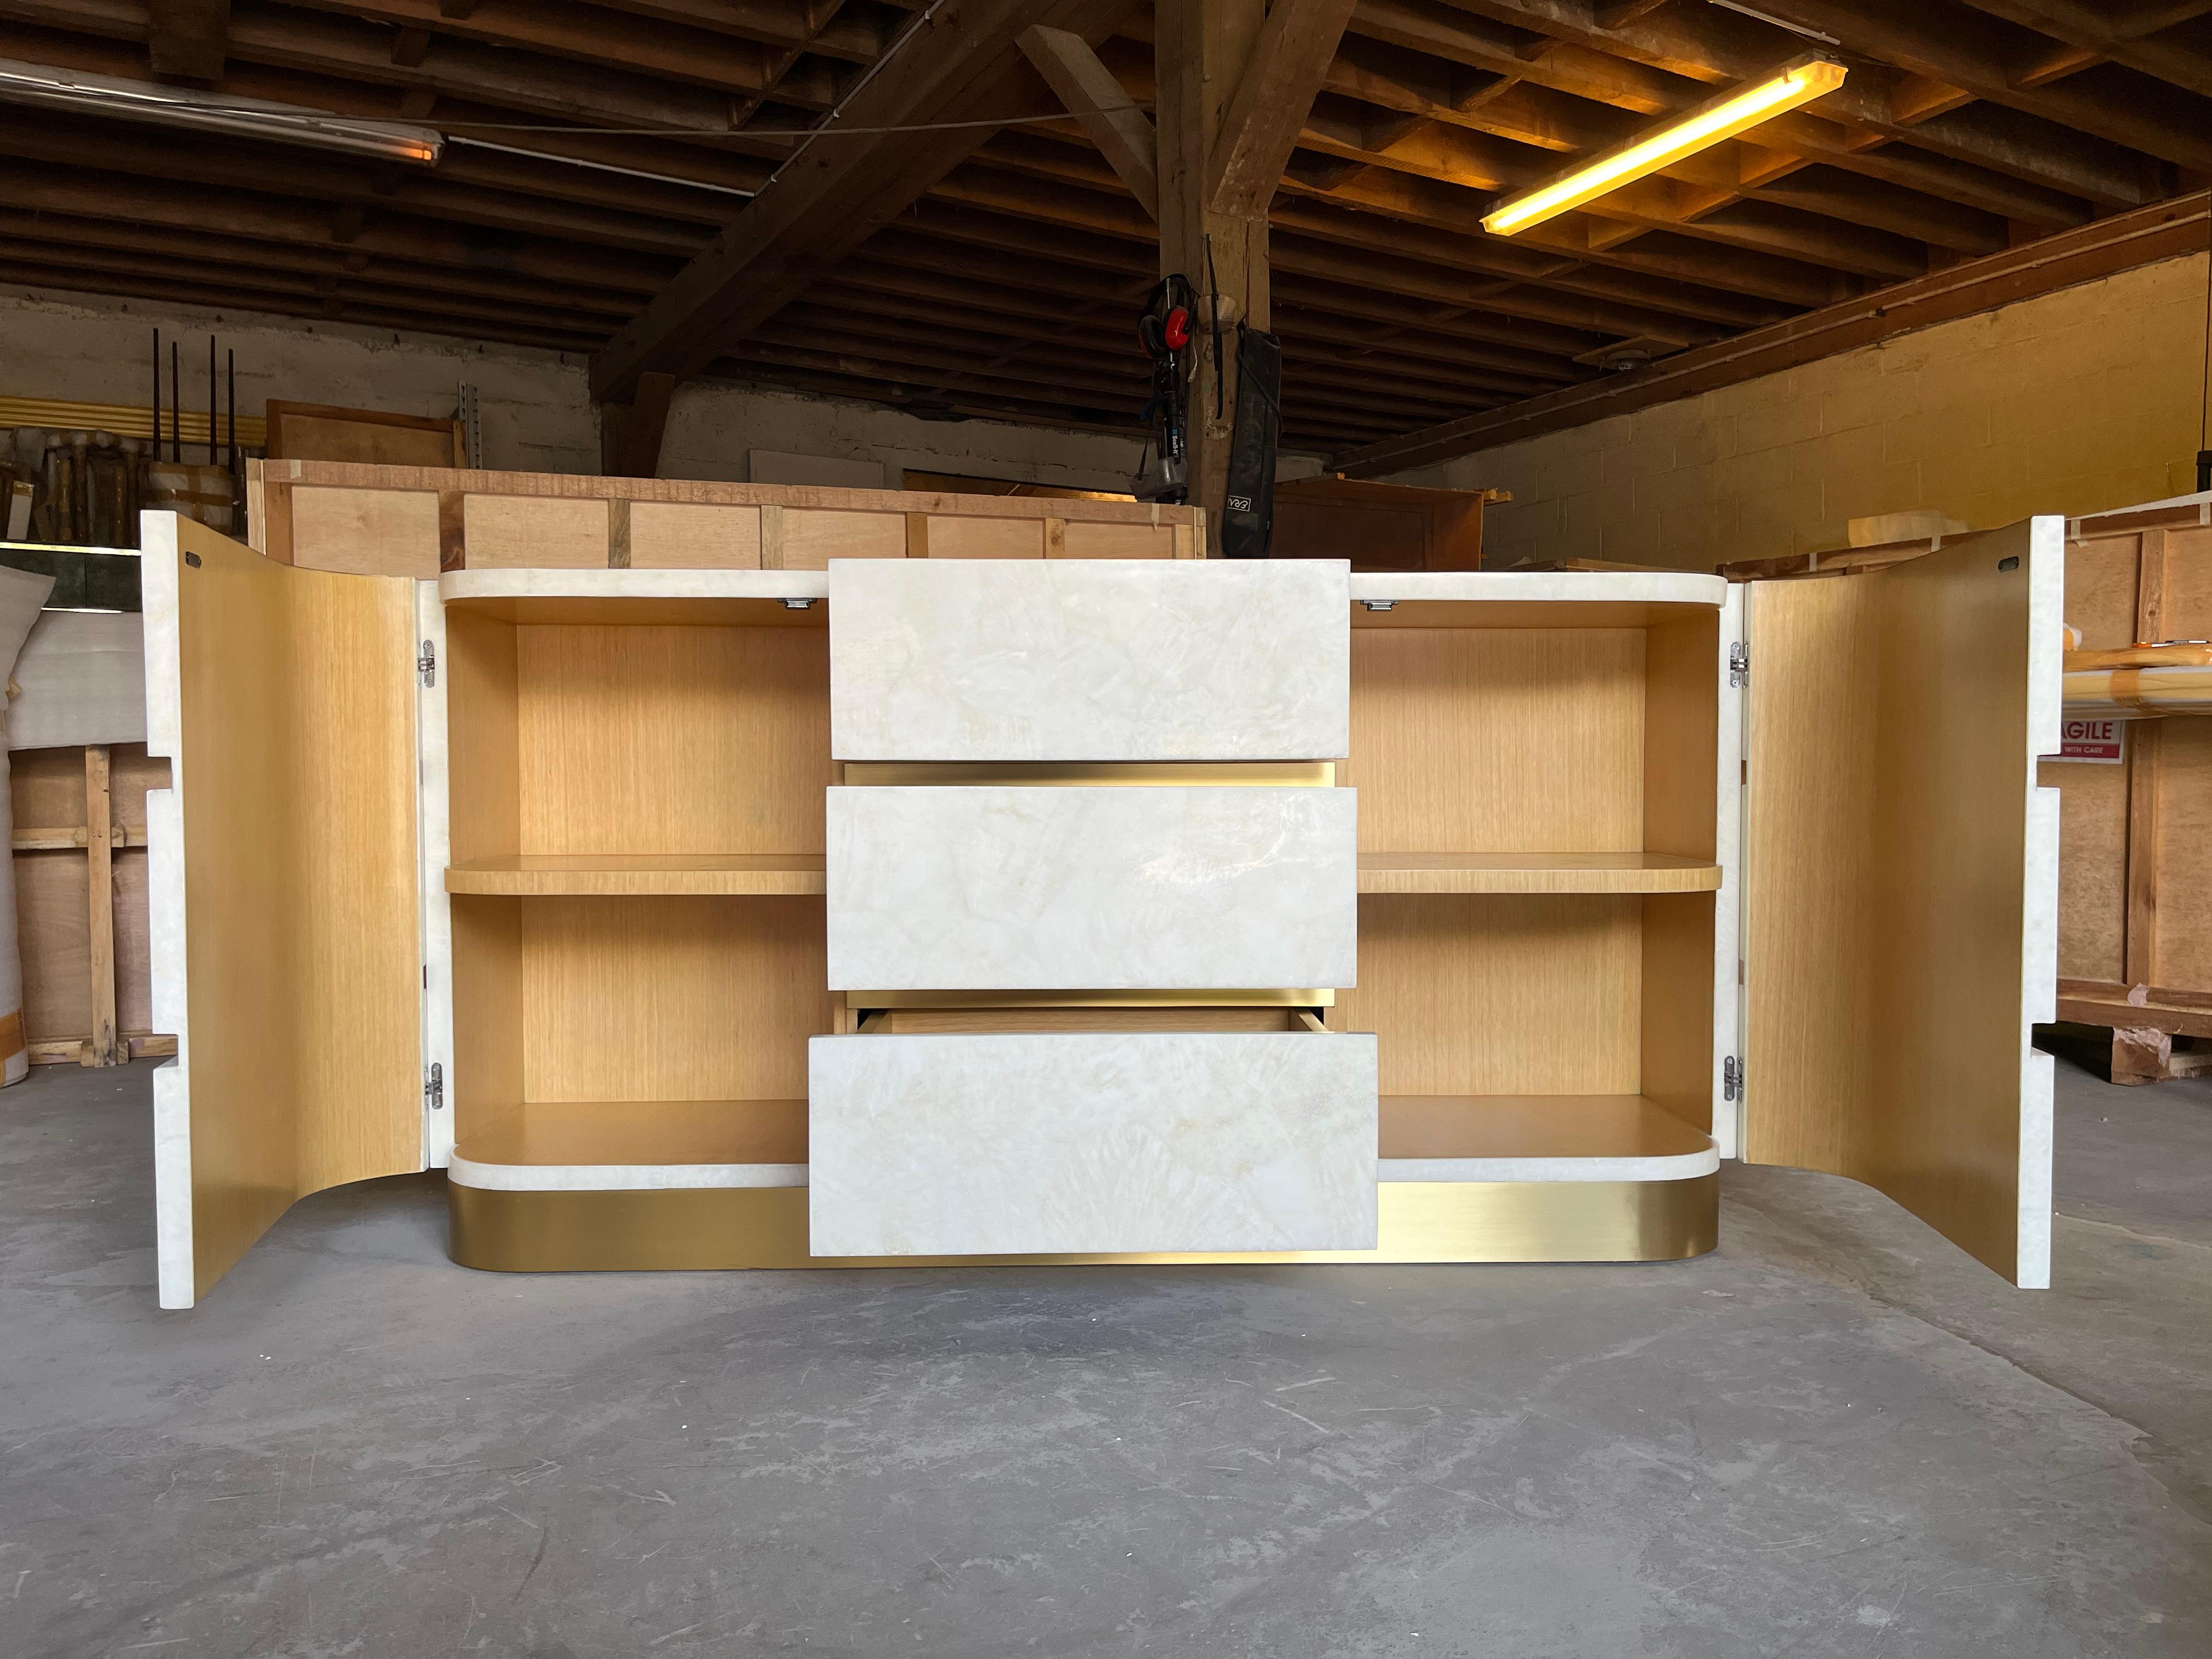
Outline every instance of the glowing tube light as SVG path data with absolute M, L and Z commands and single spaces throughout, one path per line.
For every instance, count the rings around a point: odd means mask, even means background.
M 1784 65 L 1768 76 L 1724 94 L 1638 138 L 1598 155 L 1557 179 L 1504 200 L 1481 221 L 1485 230 L 1504 236 L 1540 223 L 1832 92 L 1844 82 L 1845 67 L 1825 58 L 1806 58 Z

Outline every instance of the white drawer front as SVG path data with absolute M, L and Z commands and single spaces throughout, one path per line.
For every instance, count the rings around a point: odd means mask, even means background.
M 810 1252 L 817 1256 L 1373 1249 L 1376 1242 L 1377 1087 L 1376 1038 L 1358 1034 L 1138 1034 L 816 1036 L 810 1043 Z
M 1349 753 L 1349 565 L 1339 562 L 1076 561 L 833 560 L 830 566 L 833 755 L 842 761 L 1325 760 Z
M 839 990 L 1024 990 L 1341 988 L 1355 983 L 1357 908 L 1356 792 L 1327 787 L 834 787 L 827 792 L 828 983 Z

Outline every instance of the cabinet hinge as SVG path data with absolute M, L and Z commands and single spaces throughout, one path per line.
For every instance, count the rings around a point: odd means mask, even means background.
M 425 1109 L 430 1111 L 441 1111 L 444 1105 L 444 1089 L 441 1062 L 434 1062 L 426 1069 L 424 1088 Z
M 1745 1070 L 1743 1063 L 1737 1056 L 1729 1055 L 1723 1060 L 1723 1099 L 1733 1103 L 1744 1098 L 1746 1092 Z
M 426 688 L 434 685 L 436 662 L 434 643 L 428 640 L 421 641 L 416 666 L 421 684 Z
M 1750 665 L 1747 645 L 1742 641 L 1731 642 L 1729 653 L 1729 684 L 1732 688 L 1741 688 L 1747 684 Z

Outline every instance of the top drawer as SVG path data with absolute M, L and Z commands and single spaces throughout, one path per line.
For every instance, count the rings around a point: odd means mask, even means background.
M 849 761 L 1162 761 L 1328 760 L 1348 754 L 1349 564 L 1335 562 L 832 560 L 829 565 L 833 757 Z

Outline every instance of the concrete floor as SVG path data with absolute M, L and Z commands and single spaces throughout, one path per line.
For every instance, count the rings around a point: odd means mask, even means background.
M 2016 1293 L 1872 1193 L 1823 1176 L 1729 1166 L 1719 1253 L 1674 1267 L 949 1272 L 514 1278 L 447 1264 L 438 1179 L 404 1177 L 303 1202 L 198 1310 L 164 1316 L 154 1307 L 145 1065 L 106 1074 L 51 1066 L 0 1097 L 0 1655 L 100 1656 L 734 1655 L 1391 1656 L 2191 1656 L 2212 1654 L 2212 1084 L 2118 1091 L 2061 1062 L 2056 1291 Z

